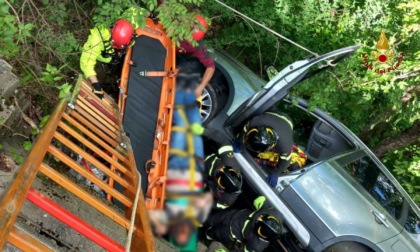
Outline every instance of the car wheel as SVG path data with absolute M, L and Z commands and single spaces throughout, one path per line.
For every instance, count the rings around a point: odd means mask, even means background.
M 371 252 L 372 250 L 364 245 L 356 242 L 341 242 L 336 244 L 335 244 L 327 248 L 324 252 L 348 252 L 352 251 L 365 252 Z
M 201 108 L 200 110 L 203 123 L 209 120 L 214 117 L 217 113 L 219 104 L 218 103 L 217 95 L 215 90 L 214 89 L 210 83 L 209 85 L 207 85 L 203 92 L 201 96 Z
M 229 92 L 228 93 L 226 82 L 222 74 L 217 70 L 216 70 L 212 78 L 208 84 L 205 88 L 201 96 L 201 114 L 202 122 L 204 123 L 208 122 L 219 113 L 222 108 L 227 101 Z M 182 82 L 186 80 L 196 82 L 198 83 L 205 69 L 203 65 L 199 62 L 195 60 L 189 60 L 185 61 L 181 61 L 177 67 L 181 70 L 177 77 L 177 85 L 182 85 Z

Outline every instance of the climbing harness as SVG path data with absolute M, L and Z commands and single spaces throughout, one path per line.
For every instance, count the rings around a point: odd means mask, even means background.
M 301 168 L 305 165 L 307 160 L 307 156 L 302 149 L 300 149 L 297 145 L 293 145 L 292 148 L 291 156 L 291 160 L 290 165 L 286 171 L 293 171 Z

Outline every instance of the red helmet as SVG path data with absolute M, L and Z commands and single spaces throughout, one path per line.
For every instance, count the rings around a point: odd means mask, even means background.
M 116 49 L 124 49 L 131 41 L 134 33 L 132 25 L 129 21 L 122 19 L 118 19 L 111 27 L 111 45 Z
M 194 30 L 193 37 L 194 40 L 198 41 L 203 39 L 206 33 L 206 31 L 208 27 L 207 20 L 206 22 L 205 18 L 199 15 L 195 15 L 195 17 L 198 21 L 198 23 L 203 27 L 197 27 L 197 25 L 194 26 Z M 204 29 L 204 30 L 201 29 L 205 28 Z

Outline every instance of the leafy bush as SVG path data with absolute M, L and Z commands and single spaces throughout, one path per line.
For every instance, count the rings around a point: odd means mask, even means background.
M 199 27 L 198 22 L 194 16 L 196 14 L 200 14 L 197 8 L 205 1 L 203 0 L 165 0 L 156 10 L 159 19 L 166 30 L 169 37 L 179 45 L 179 41 L 186 40 L 192 42 L 193 46 L 198 43 L 192 39 L 192 35 L 195 27 Z
M 407 192 L 411 195 L 414 201 L 420 206 L 420 148 L 414 144 L 413 146 L 409 146 L 400 150 L 390 152 L 383 158 L 384 164 L 388 167 L 393 167 L 391 171 L 397 179 L 403 186 Z
M 255 1 L 245 5 L 243 1 L 226 0 L 225 3 L 314 52 L 320 54 L 350 45 L 359 44 L 364 45 L 358 52 L 334 69 L 298 85 L 293 91 L 293 95 L 306 98 L 312 106 L 322 108 L 347 125 L 371 147 L 375 147 L 383 139 L 407 130 L 418 117 L 419 109 L 416 84 L 418 80 L 418 68 L 414 67 L 420 54 L 417 39 L 413 39 L 413 32 L 406 32 L 404 27 L 412 27 L 409 29 L 418 29 L 418 25 L 413 28 L 418 20 L 418 11 L 412 10 L 418 7 L 406 1 L 400 5 L 400 1 L 379 1 L 372 0 L 356 1 L 342 0 L 324 1 L 306 0 L 297 2 L 286 0 L 271 1 L 267 0 Z M 221 8 L 219 4 L 212 2 L 206 6 L 210 16 L 214 17 L 212 22 L 211 41 L 214 46 L 225 49 L 262 75 L 264 66 L 273 63 L 281 68 L 295 61 L 313 55 L 277 37 L 227 9 Z M 404 59 L 397 71 L 381 75 L 366 68 L 363 64 L 362 54 L 373 52 L 382 29 L 386 30 L 388 39 L 398 52 L 404 52 Z M 407 73 L 417 73 L 415 76 L 405 77 Z
M 16 55 L 19 51 L 19 45 L 25 42 L 25 41 L 30 35 L 30 31 L 34 28 L 33 24 L 29 23 L 23 23 L 17 15 L 16 11 L 9 3 L 4 0 L 0 0 L 0 27 L 3 27 L 0 30 L 0 57 L 12 57 Z
M 6 59 L 15 68 L 23 89 L 28 91 L 29 99 L 35 101 L 47 114 L 51 112 L 58 100 L 58 90 L 55 86 L 60 86 L 66 83 L 73 83 L 79 71 L 79 48 L 85 37 L 83 30 L 90 26 L 90 17 L 83 11 L 88 4 L 77 1 L 53 1 L 45 0 L 36 2 L 19 0 L 13 1 L 0 0 L 0 25 L 9 29 L 1 29 L 0 48 L 0 56 Z M 60 70 L 51 80 L 44 74 L 54 68 Z

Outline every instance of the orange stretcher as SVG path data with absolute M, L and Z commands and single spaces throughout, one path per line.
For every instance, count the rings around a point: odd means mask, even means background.
M 160 23 L 155 23 L 150 19 L 146 19 L 146 27 L 136 29 L 137 36 L 133 46 L 128 49 L 123 66 L 120 84 L 120 95 L 118 104 L 122 114 L 124 128 L 131 141 L 138 170 L 142 176 L 142 188 L 145 195 L 147 209 L 162 209 L 165 195 L 165 185 L 171 129 L 177 69 L 175 63 L 175 43 L 167 37 L 163 28 Z

